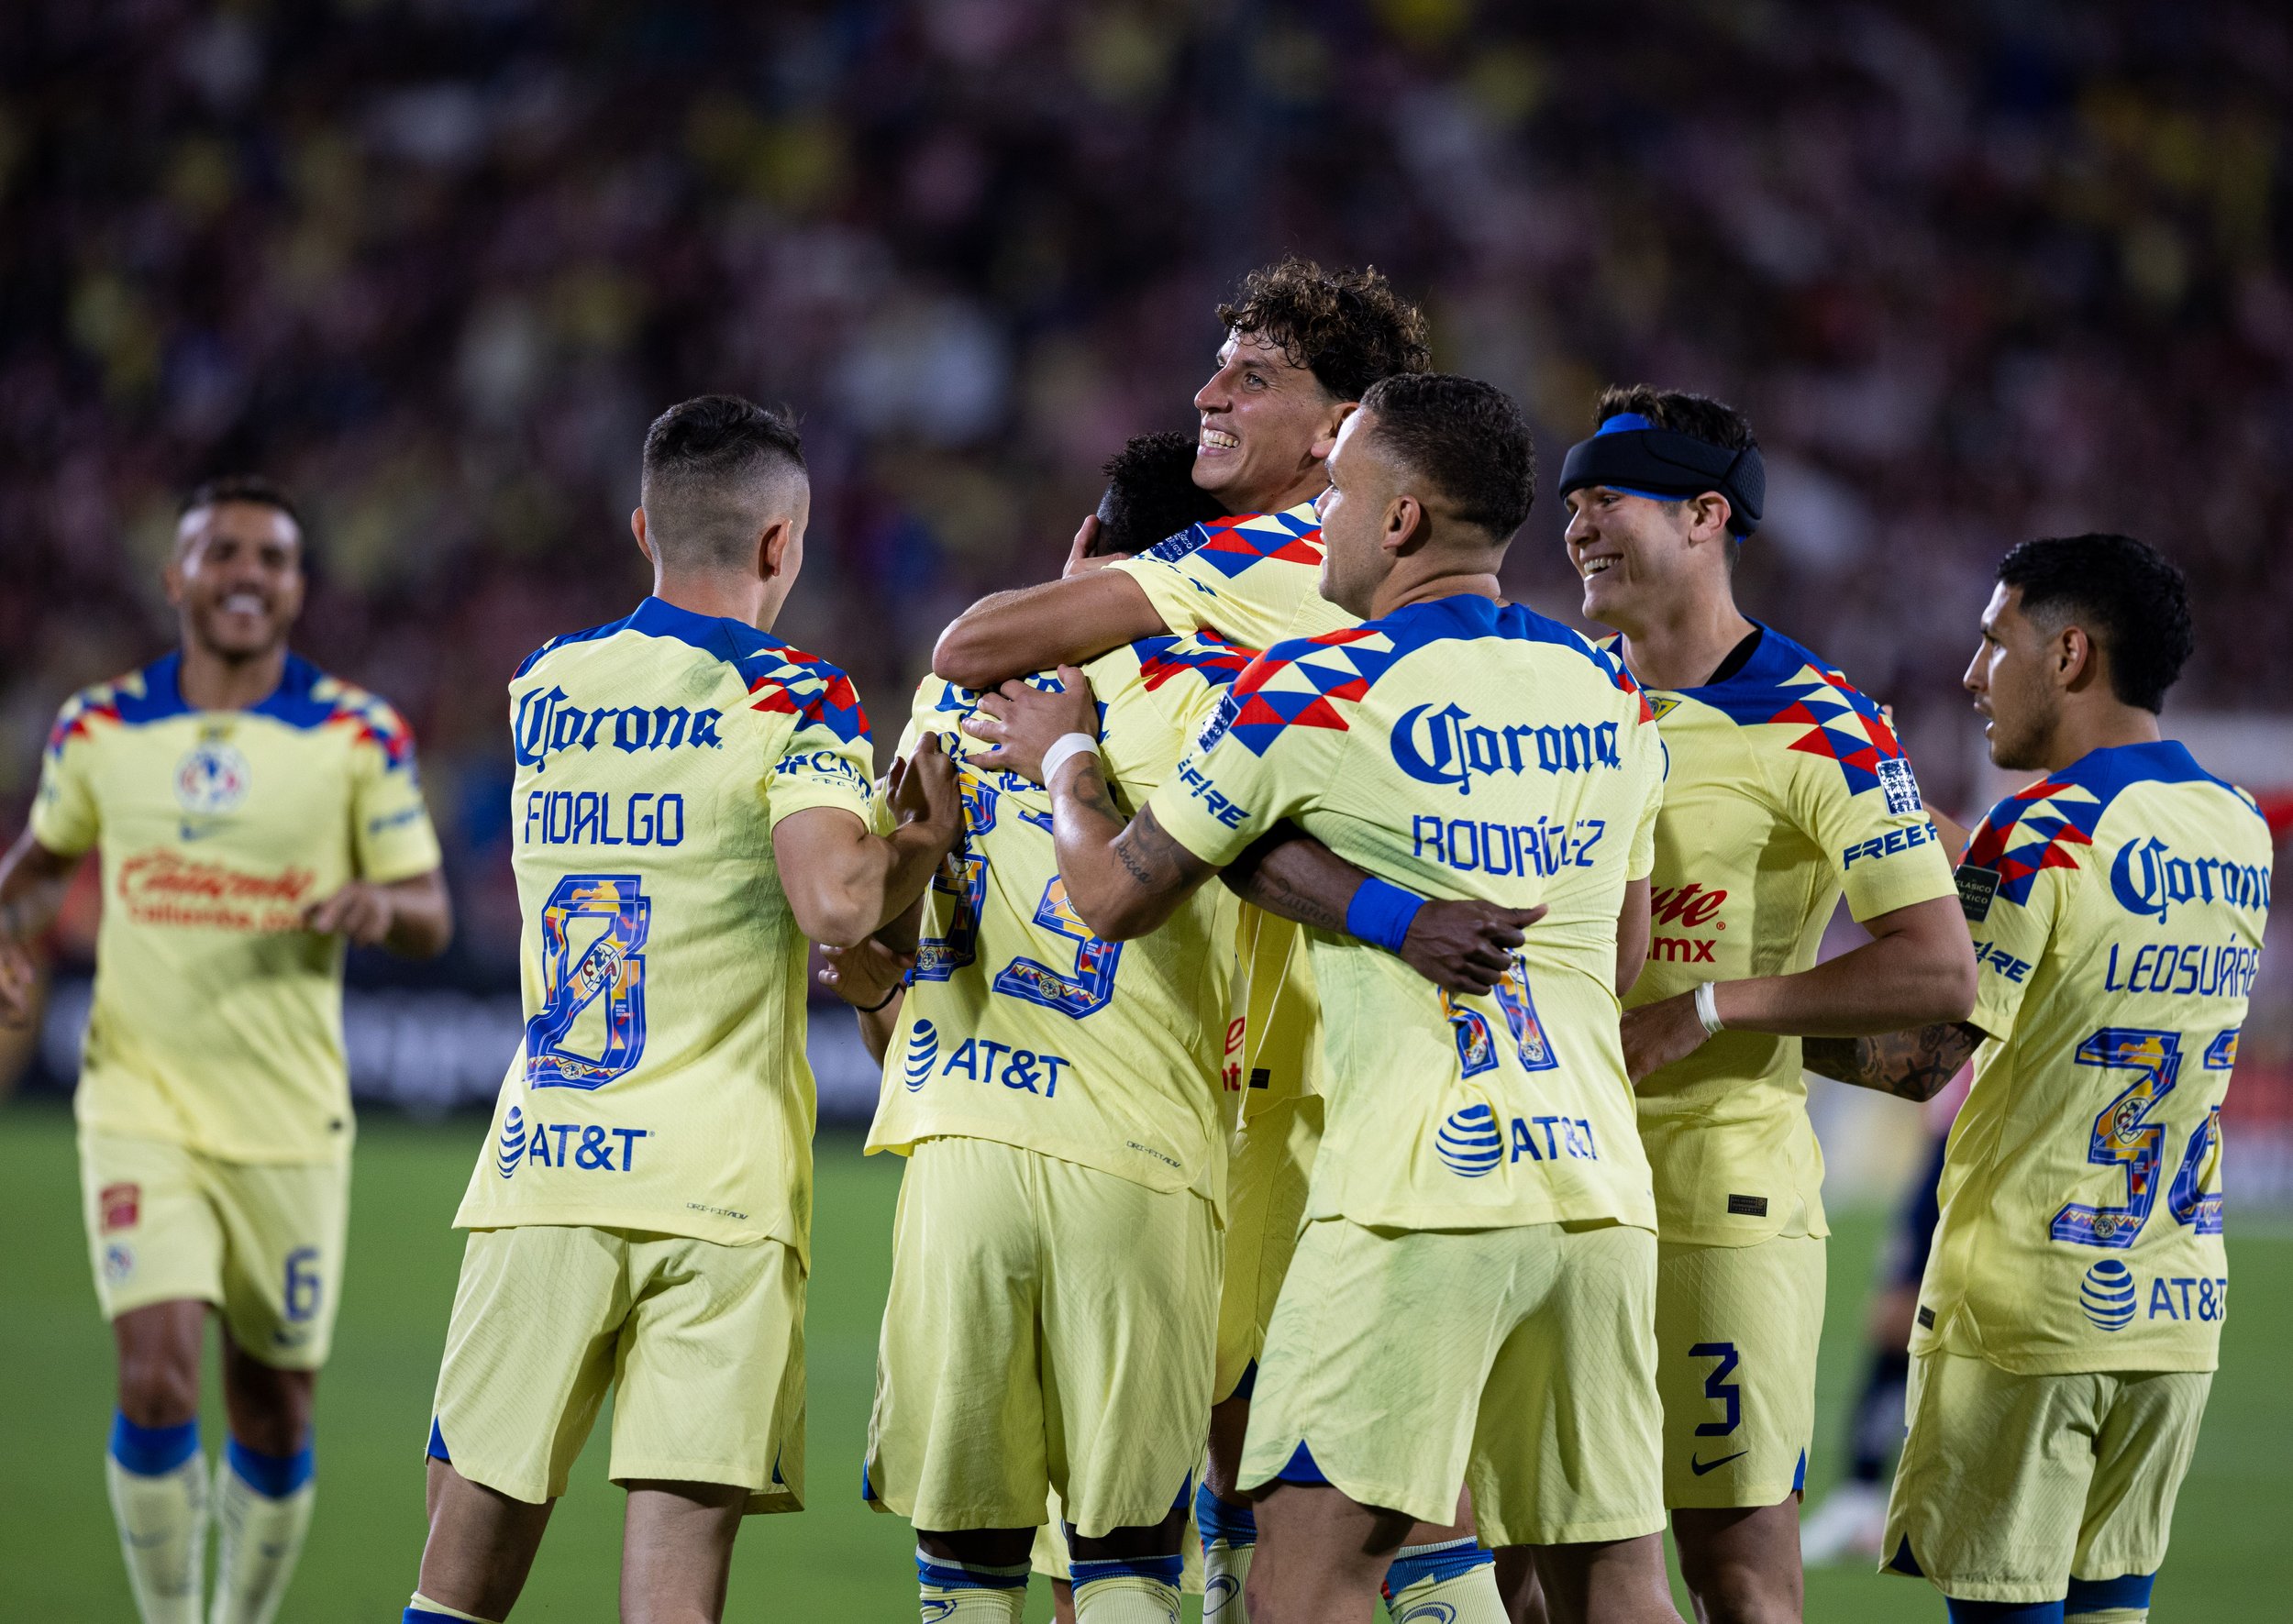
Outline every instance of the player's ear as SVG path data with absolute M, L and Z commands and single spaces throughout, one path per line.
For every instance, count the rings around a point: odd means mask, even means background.
M 2091 685 L 2099 675 L 2099 650 L 2085 629 L 2069 623 L 2055 635 L 2053 655 L 2059 683 L 2066 689 L 2079 690 Z
M 1417 497 L 1402 492 L 1392 498 L 1386 512 L 1381 542 L 1384 549 L 1398 556 L 1412 550 L 1430 535 L 1431 520 Z
M 630 527 L 640 551 L 648 562 L 658 567 L 659 561 L 648 537 L 646 513 L 640 505 L 632 511 L 630 518 Z
M 1347 418 L 1358 408 L 1358 401 L 1331 402 L 1324 411 L 1322 423 L 1318 425 L 1315 438 L 1309 448 L 1309 454 L 1314 461 L 1325 461 L 1334 450 L 1339 433 Z
M 759 536 L 757 560 L 757 572 L 759 579 L 768 580 L 792 574 L 801 560 L 800 533 L 792 518 L 784 515 L 772 521 Z

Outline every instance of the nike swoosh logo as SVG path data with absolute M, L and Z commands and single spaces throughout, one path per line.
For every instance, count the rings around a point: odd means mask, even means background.
M 1691 1468 L 1694 1475 L 1700 1476 L 1748 1453 L 1748 1450 L 1737 1452 L 1709 1463 L 1704 1462 L 1691 1454 Z

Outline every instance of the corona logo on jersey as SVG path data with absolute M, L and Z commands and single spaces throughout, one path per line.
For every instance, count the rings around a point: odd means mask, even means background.
M 177 765 L 174 788 L 179 803 L 188 814 L 214 815 L 231 811 L 243 803 L 249 787 L 250 772 L 246 757 L 227 740 L 217 737 L 204 737 Z
M 1473 779 L 1502 772 L 1515 776 L 1534 768 L 1552 775 L 1620 767 L 1617 724 L 1548 725 L 1511 724 L 1497 729 L 1476 724 L 1469 713 L 1453 702 L 1435 712 L 1429 703 L 1413 706 L 1398 717 L 1389 739 L 1393 759 L 1401 771 L 1421 782 L 1456 786 L 1461 795 L 1470 794 Z
M 561 688 L 529 690 L 519 699 L 513 728 L 514 752 L 518 764 L 546 771 L 548 757 L 571 749 L 588 750 L 608 746 L 626 753 L 687 747 L 722 748 L 718 727 L 723 713 L 719 709 L 637 705 L 588 708 L 573 704 Z
M 2265 913 L 2269 907 L 2271 873 L 2267 867 L 2209 856 L 2188 858 L 2173 856 L 2166 843 L 2153 836 L 2125 842 L 2112 863 L 2110 878 L 2113 898 L 2128 911 L 2166 922 L 2174 903 L 2219 901 Z
M 2125 1264 L 2114 1258 L 2099 1261 L 2088 1269 L 2080 1287 L 2080 1306 L 2087 1318 L 2099 1329 L 2108 1331 L 2121 1331 L 2134 1318 L 2136 1291 L 2132 1276 Z

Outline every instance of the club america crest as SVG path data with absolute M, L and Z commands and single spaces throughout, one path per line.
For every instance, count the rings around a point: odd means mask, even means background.
M 177 765 L 174 788 L 181 805 L 187 813 L 217 814 L 236 809 L 245 799 L 251 777 L 246 758 L 225 737 L 205 736 Z

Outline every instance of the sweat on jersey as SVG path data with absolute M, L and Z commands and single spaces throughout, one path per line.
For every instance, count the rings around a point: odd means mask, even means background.
M 1951 870 L 1909 764 L 1879 708 L 1823 659 L 1765 626 L 1756 647 L 1739 671 L 1703 687 L 1646 692 L 1668 756 L 1663 810 L 1657 823 L 1649 961 L 1624 1003 L 1634 1008 L 1691 990 L 1700 983 L 1790 974 L 1810 968 L 1842 891 L 1857 921 L 1952 895 Z M 1652 1164 L 1661 1233 L 1667 1242 L 1742 1246 L 1781 1235 L 1824 1235 L 1822 1154 L 1807 1113 L 1800 1038 L 1726 1030 L 1638 1084 L 1641 1131 Z
M 1313 1176 L 1307 1215 L 1401 1228 L 1485 1228 L 1562 1221 L 1611 1220 L 1653 1230 L 1656 1217 L 1618 1032 L 1616 922 L 1627 880 L 1648 873 L 1661 787 L 1661 746 L 1637 689 L 1616 663 L 1573 632 L 1523 607 L 1463 594 L 1417 603 L 1344 631 L 1276 646 L 1241 675 L 1203 735 L 1148 802 L 1159 825 L 1204 861 L 1223 867 L 1285 817 L 1355 864 L 1429 896 L 1549 907 L 1493 995 L 1455 1000 L 1386 951 L 1346 937 L 1309 932 L 1324 1024 L 1326 1130 Z
M 520 960 L 526 1035 L 502 1085 L 490 1134 L 454 1222 L 467 1229 L 550 1223 L 628 1228 L 737 1244 L 774 1238 L 807 1254 L 815 1091 L 805 1052 L 805 944 L 780 881 L 770 834 L 790 814 L 825 806 L 870 821 L 873 766 L 865 715 L 848 678 L 839 668 L 735 619 L 706 617 L 648 596 L 628 618 L 554 640 L 523 662 L 508 685 L 516 772 L 512 798 L 513 862 L 525 922 Z
M 938 734 L 958 765 L 965 814 L 963 837 L 928 891 L 914 984 L 905 996 L 867 1148 L 904 1152 L 932 1136 L 978 1137 L 1042 1153 L 1163 1190 L 1190 1189 L 1224 1207 L 1226 1128 L 1221 1078 L 1236 904 L 1224 886 L 1205 886 L 1163 927 L 1133 942 L 1102 942 L 1075 915 L 1056 867 L 1049 794 L 1017 774 L 979 769 L 971 760 L 993 747 L 959 731 L 980 696 L 930 676 L 920 685 L 900 751 L 904 757 L 925 732 Z M 1157 788 L 1253 654 L 1211 637 L 1156 636 L 1111 651 L 1083 667 L 1102 712 L 1102 766 L 1118 802 L 1135 808 Z
M 138 672 L 81 691 L 63 706 L 49 739 L 30 827 L 39 845 L 67 856 L 101 845 L 103 907 L 94 997 L 74 1108 L 88 1130 L 171 1141 L 226 1160 L 274 1163 L 331 1160 L 348 1153 L 353 1123 L 341 1030 L 342 937 L 305 931 L 303 912 L 354 878 L 386 884 L 436 870 L 440 852 L 418 785 L 412 735 L 389 704 L 290 654 L 280 686 L 259 704 L 236 713 L 194 710 L 180 692 L 180 656 L 172 653 Z
M 1974 833 L 1956 878 L 1980 969 L 1974 1024 L 1985 1033 L 1971 1090 L 1947 1142 L 1939 1223 L 1921 1293 L 1911 1347 L 1976 1355 L 2012 1372 L 2213 1370 L 2226 1307 L 2221 1112 L 2258 961 L 2270 896 L 2272 850 L 2265 823 L 2249 795 L 2205 772 L 2179 742 L 2101 748 L 1996 805 Z

